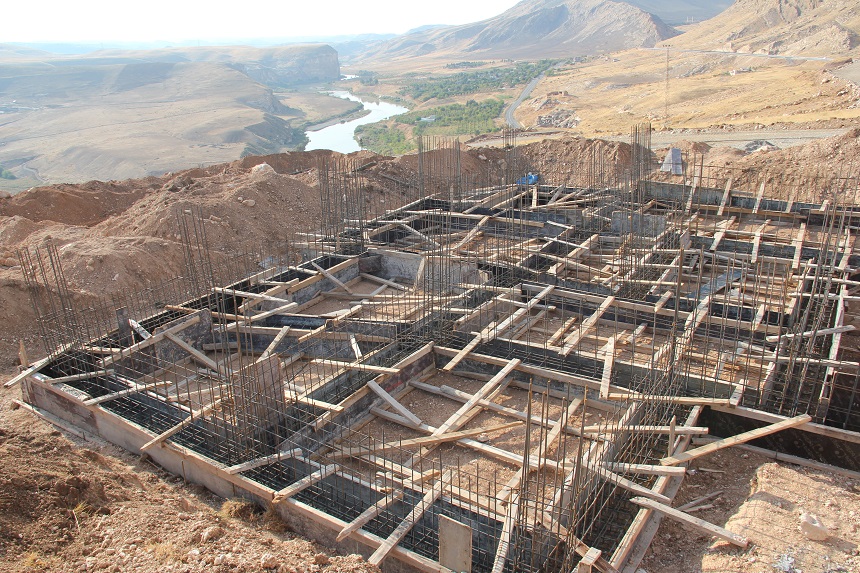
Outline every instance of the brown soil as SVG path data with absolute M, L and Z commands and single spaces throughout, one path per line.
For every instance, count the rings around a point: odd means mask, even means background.
M 23 409 L 11 410 L 17 390 L 0 390 L 0 572 L 134 571 L 143 573 L 180 572 L 261 572 L 264 561 L 276 565 L 268 570 L 286 573 L 318 571 L 368 573 L 379 571 L 356 555 L 342 556 L 291 534 L 280 520 L 246 502 L 221 499 L 107 443 L 69 438 Z
M 691 514 L 751 539 L 750 547 L 744 550 L 664 518 L 642 565 L 644 571 L 667 573 L 767 573 L 782 571 L 787 573 L 808 572 L 846 573 L 860 570 L 858 551 L 860 540 L 860 488 L 855 480 L 833 473 L 786 464 L 772 463 L 760 455 L 729 449 L 700 459 L 693 463 L 694 471 L 689 472 L 673 504 L 676 507 L 715 492 L 723 492 L 720 496 L 704 503 L 714 506 Z M 822 542 L 809 540 L 800 531 L 800 515 L 805 512 L 818 516 L 829 530 L 830 538 Z

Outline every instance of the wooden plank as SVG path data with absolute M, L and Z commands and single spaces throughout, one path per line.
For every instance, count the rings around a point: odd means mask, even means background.
M 731 193 L 731 189 L 733 181 L 732 178 L 729 178 L 717 212 L 717 217 L 722 217 L 725 210 L 726 205 L 728 204 Z
M 165 337 L 180 347 L 191 355 L 193 359 L 204 365 L 214 372 L 218 372 L 218 364 L 184 340 L 172 333 L 165 331 Z
M 434 433 L 434 435 L 442 435 L 449 431 L 458 429 L 467 419 L 466 416 L 477 404 L 480 400 L 485 398 L 500 386 L 504 379 L 523 362 L 519 359 L 514 359 L 510 361 L 468 401 L 465 403 L 440 426 Z
M 293 484 L 282 489 L 277 492 L 272 501 L 273 504 L 280 503 L 298 493 L 335 473 L 339 467 L 335 464 L 331 464 L 325 466 L 305 477 Z
M 387 374 L 396 374 L 400 371 L 398 368 L 386 367 L 362 363 L 357 363 L 324 359 L 313 359 L 312 362 L 318 364 L 331 366 L 348 369 L 357 370 Z
M 593 547 L 588 549 L 588 550 L 577 565 L 576 573 L 593 573 L 594 569 L 598 567 L 597 564 L 603 553 L 598 549 Z
M 608 425 L 606 426 L 585 426 L 583 430 L 586 433 L 595 433 L 606 434 L 632 432 L 633 433 L 646 433 L 669 434 L 671 430 L 670 426 L 648 425 Z M 676 435 L 702 435 L 710 433 L 708 427 L 691 427 L 681 426 L 675 428 Z
M 140 336 L 142 340 L 146 340 L 153 335 L 149 332 L 136 321 L 129 318 L 128 321 L 130 327 Z
M 377 502 L 359 515 L 351 522 L 344 526 L 337 536 L 336 541 L 341 541 L 370 521 L 374 519 L 388 508 L 392 504 L 402 499 L 403 495 L 403 491 L 395 491 Z
M 580 326 L 578 329 L 573 332 L 565 339 L 563 348 L 561 354 L 565 356 L 569 355 L 583 337 L 587 335 L 600 319 L 604 313 L 615 301 L 616 296 L 609 296 L 603 301 L 593 314 L 588 317 Z
M 332 452 L 331 456 L 341 457 L 362 456 L 380 453 L 385 451 L 430 446 L 445 443 L 483 434 L 510 429 L 522 425 L 522 421 L 516 421 L 503 424 L 445 433 L 440 435 L 434 435 L 369 446 L 348 448 Z M 375 408 L 373 412 L 379 412 Z
M 291 328 L 290 326 L 284 326 L 278 333 L 271 342 L 261 355 L 256 362 L 259 363 L 263 361 L 269 357 L 275 350 L 280 343 L 289 332 Z
M 396 282 L 381 278 L 371 274 L 365 273 L 360 273 L 361 277 L 374 282 L 392 287 L 396 289 L 408 292 L 409 288 Z
M 622 488 L 642 496 L 664 503 L 671 503 L 671 499 L 663 495 L 609 470 L 602 466 L 597 466 L 583 465 L 582 468 L 599 476 L 603 479 L 612 483 Z
M 808 415 L 800 415 L 776 423 L 727 438 L 672 456 L 661 459 L 661 465 L 676 465 L 708 454 L 721 449 L 748 442 L 783 430 L 800 426 L 812 421 L 812 417 Z
M 579 320 L 579 316 L 573 316 L 564 322 L 562 326 L 547 340 L 547 346 L 555 346 L 558 342 L 565 334 L 574 323 Z
M 109 376 L 115 373 L 115 369 L 105 369 L 91 372 L 87 372 L 79 374 L 65 376 L 54 378 L 45 377 L 45 382 L 53 384 L 61 383 L 84 380 L 96 377 Z
M 384 540 L 368 560 L 370 564 L 379 566 L 382 561 L 387 557 L 390 552 L 411 529 L 423 515 L 441 495 L 445 484 L 451 480 L 451 471 L 447 470 L 443 475 L 436 483 L 432 489 L 426 493 L 422 499 L 413 509 L 410 513 L 395 529 L 388 538 Z
M 106 367 L 118 360 L 120 360 L 138 351 L 148 347 L 166 338 L 168 334 L 175 334 L 195 324 L 199 323 L 201 318 L 199 313 L 185 321 L 161 332 L 154 334 L 149 338 L 125 348 L 120 352 L 106 357 L 102 359 L 102 365 Z
M 671 466 L 664 466 L 645 464 L 615 463 L 604 463 L 605 467 L 611 471 L 623 473 L 631 473 L 639 475 L 684 475 L 687 468 Z
M 749 540 L 724 528 L 715 525 L 666 505 L 653 500 L 640 497 L 634 497 L 630 501 L 643 507 L 657 511 L 670 518 L 693 527 L 707 534 L 717 537 L 742 548 L 746 548 L 749 544 Z
M 799 269 L 806 232 L 806 222 L 801 222 L 797 235 L 793 241 L 793 245 L 795 249 L 794 256 L 792 260 L 792 270 L 796 271 Z
M 752 211 L 753 214 L 758 214 L 764 194 L 766 183 L 765 181 L 762 181 L 756 198 L 754 207 Z
M 352 290 L 346 285 L 331 273 L 321 267 L 315 262 L 311 261 L 311 265 L 324 276 L 331 281 L 350 294 L 354 294 Z
M 409 384 L 420 390 L 437 395 L 444 396 L 462 403 L 468 401 L 474 395 L 448 386 L 438 387 L 410 380 Z M 483 399 L 478 402 L 478 405 L 490 410 L 524 421 L 529 421 L 528 413 Z M 532 415 L 531 420 L 533 424 L 537 424 L 549 428 L 555 423 L 551 420 L 536 415 Z M 569 426 L 565 426 L 564 431 L 573 435 L 580 435 L 579 429 Z
M 695 499 L 691 501 L 676 508 L 679 511 L 686 511 L 697 506 L 702 503 L 717 498 L 725 492 L 720 490 Z
M 298 457 L 302 455 L 302 450 L 298 448 L 289 451 L 281 452 L 267 456 L 262 457 L 229 467 L 225 469 L 226 473 L 233 475 L 275 463 L 287 459 Z
M 664 292 L 660 298 L 655 305 L 654 310 L 655 313 L 658 313 L 673 296 L 673 291 L 667 290 L 669 291 Z
M 179 423 L 160 434 L 145 444 L 140 449 L 142 453 L 174 435 L 193 423 L 195 420 L 203 418 L 213 411 L 220 407 L 223 399 L 219 399 L 204 408 L 197 413 L 193 413 Z
M 519 515 L 519 497 L 515 496 L 507 509 L 499 542 L 495 556 L 491 573 L 502 573 L 510 550 L 511 540 L 513 534 L 516 521 Z
M 401 404 L 373 380 L 369 380 L 366 385 L 376 394 L 392 407 L 398 413 L 418 426 L 422 425 L 423 421 Z
M 601 377 L 600 392 L 600 397 L 604 399 L 608 398 L 615 358 L 615 350 L 616 338 L 612 337 L 608 343 L 608 346 L 604 360 L 603 369 Z
M 471 573 L 472 567 L 472 530 L 470 526 L 443 515 L 438 515 L 439 561 L 440 565 L 458 573 Z
M 766 337 L 766 341 L 770 343 L 775 343 L 781 340 L 791 340 L 795 338 L 811 338 L 854 331 L 856 327 L 852 325 L 848 325 L 831 328 L 826 328 L 806 331 L 798 333 L 788 333 L 780 335 L 770 336 Z

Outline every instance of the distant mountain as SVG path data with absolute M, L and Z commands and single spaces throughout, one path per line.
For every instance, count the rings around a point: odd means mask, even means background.
M 467 56 L 471 58 L 493 58 L 529 59 L 555 57 L 566 57 L 608 52 L 637 47 L 649 47 L 678 33 L 656 16 L 626 2 L 611 0 L 525 0 L 500 15 L 477 23 L 455 26 L 446 26 L 402 35 L 371 48 L 361 58 L 380 60 L 421 56 Z
M 860 3 L 855 0 L 737 0 L 732 6 L 714 18 L 690 28 L 685 34 L 673 40 L 672 46 L 689 49 L 719 50 L 778 55 L 839 57 L 855 53 L 860 43 Z
M 300 112 L 286 107 L 273 91 L 276 87 L 338 80 L 340 71 L 336 50 L 323 44 L 260 49 L 244 47 L 201 47 L 140 51 L 101 51 L 85 55 L 65 56 L 28 50 L 10 50 L 0 45 L 0 165 L 43 181 L 71 181 L 124 178 L 168 171 L 180 166 L 234 159 L 244 154 L 273 153 L 298 147 L 305 141 Z
M 697 22 L 714 17 L 728 8 L 733 4 L 735 0 L 626 0 L 626 2 L 654 15 L 670 25 L 677 25 L 684 24 L 690 21 Z

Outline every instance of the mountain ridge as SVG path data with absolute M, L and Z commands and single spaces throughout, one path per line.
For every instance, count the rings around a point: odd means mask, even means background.
M 630 3 L 617 0 L 525 0 L 499 15 L 479 22 L 455 26 L 449 26 L 403 35 L 372 47 L 361 58 L 380 60 L 440 55 L 518 59 L 527 59 L 580 56 L 638 47 L 651 47 L 680 33 L 656 16 Z

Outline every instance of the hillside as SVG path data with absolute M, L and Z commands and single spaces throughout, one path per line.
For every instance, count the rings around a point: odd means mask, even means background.
M 649 49 L 629 50 L 567 66 L 541 82 L 534 91 L 532 99 L 517 109 L 516 119 L 525 126 L 569 130 L 585 136 L 626 133 L 631 124 L 651 120 L 658 129 L 750 130 L 773 126 L 780 129 L 852 127 L 860 120 L 856 76 L 838 69 L 857 54 L 860 35 L 860 3 L 846 0 L 741 0 L 710 20 L 683 28 L 687 31 Z
M 657 17 L 628 3 L 610 0 L 525 0 L 498 16 L 480 22 L 457 26 L 439 27 L 403 35 L 375 47 L 364 54 L 362 60 L 388 60 L 427 56 L 438 57 L 442 56 L 495 59 L 534 59 L 578 56 L 653 45 L 678 33 Z
M 750 53 L 795 56 L 817 56 L 836 57 L 851 54 L 860 43 L 860 4 L 853 0 L 738 0 L 735 4 L 717 16 L 693 27 L 672 42 L 673 47 L 703 50 L 723 50 Z
M 686 23 L 690 21 L 701 21 L 715 16 L 732 5 L 734 0 L 626 0 L 626 2 L 654 15 L 670 25 L 677 25 Z
M 16 185 L 31 186 L 46 182 L 77 182 L 92 179 L 121 179 L 159 174 L 193 165 L 219 163 L 250 154 L 270 153 L 294 148 L 302 143 L 301 113 L 282 105 L 271 88 L 315 81 L 332 81 L 340 77 L 337 53 L 329 46 L 316 45 L 266 49 L 240 48 L 195 48 L 138 52 L 99 52 L 84 56 L 64 57 L 25 50 L 7 50 L 15 56 L 0 60 L 0 112 L 0 164 L 20 178 L 16 181 L 2 181 L 1 189 Z

